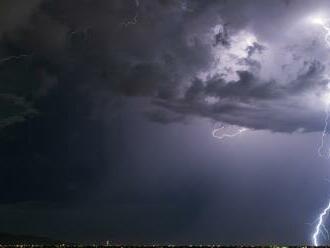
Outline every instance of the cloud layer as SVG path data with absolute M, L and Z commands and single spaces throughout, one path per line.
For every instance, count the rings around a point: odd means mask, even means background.
M 165 123 L 184 120 L 191 116 L 199 116 L 256 129 L 291 132 L 298 129 L 308 131 L 321 130 L 319 119 L 323 110 L 322 96 L 326 90 L 326 76 L 329 58 L 322 40 L 322 30 L 304 21 L 321 7 L 328 8 L 327 4 L 323 1 L 301 3 L 296 1 L 273 1 L 269 4 L 262 1 L 128 1 L 59 1 L 30 1 L 28 6 L 11 1 L 3 3 L 6 14 L 1 22 L 1 57 L 27 55 L 31 57 L 2 62 L 0 76 L 2 84 L 1 94 L 12 94 L 32 103 L 47 95 L 48 91 L 69 81 L 76 90 L 92 92 L 109 92 L 110 101 L 114 96 L 135 97 L 145 97 L 150 99 L 147 115 L 151 120 Z M 2 122 L 7 123 L 24 118 L 30 111 L 20 111 L 17 117 L 9 119 L 2 117 Z M 19 14 L 10 15 L 15 5 Z M 30 69 L 26 70 L 27 63 Z

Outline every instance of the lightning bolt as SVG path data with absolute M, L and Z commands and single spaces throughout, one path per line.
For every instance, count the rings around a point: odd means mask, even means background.
M 318 149 L 318 154 L 320 157 L 324 157 L 328 159 L 330 158 L 330 150 L 329 150 L 327 155 L 326 156 L 322 154 L 322 150 L 324 146 L 324 142 L 325 137 L 327 134 L 328 123 L 329 117 L 329 108 L 330 104 L 328 103 L 326 106 L 325 110 L 324 127 L 321 138 L 321 143 Z
M 329 199 L 328 205 L 322 210 L 317 219 L 317 223 L 315 227 L 312 237 L 314 247 L 319 245 L 319 238 L 320 234 L 324 235 L 324 233 L 326 233 L 328 238 L 329 238 L 329 233 L 324 223 L 325 220 L 329 213 L 330 209 L 330 201 Z M 315 18 L 311 18 L 311 22 L 313 23 L 321 26 L 324 32 L 324 40 L 328 48 L 330 48 L 330 19 L 325 19 L 321 17 L 313 17 Z M 321 157 L 330 158 L 330 151 L 329 149 L 326 155 L 322 155 L 322 150 L 324 146 L 325 141 L 325 137 L 327 134 L 329 115 L 329 109 L 330 103 L 328 100 L 325 108 L 325 112 L 324 127 L 321 138 L 321 143 L 318 149 L 318 155 Z
M 225 126 L 222 125 L 222 126 L 213 129 L 212 134 L 213 137 L 222 140 L 220 139 L 231 138 L 235 137 L 248 130 L 248 129 L 243 127 L 238 129 L 236 132 L 232 133 L 226 133 L 218 135 L 218 131 L 219 133 L 220 131 L 225 129 Z
M 318 236 L 322 233 L 322 229 L 321 228 L 328 234 L 328 232 L 326 228 L 323 223 L 325 217 L 327 216 L 330 209 L 330 200 L 326 208 L 323 209 L 323 210 L 320 214 L 318 218 L 317 224 L 315 228 L 315 232 L 313 234 L 312 239 L 313 237 L 313 242 L 314 246 L 318 246 L 319 244 L 318 240 Z

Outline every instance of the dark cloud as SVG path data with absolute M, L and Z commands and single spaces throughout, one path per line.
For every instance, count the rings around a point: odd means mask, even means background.
M 0 3 L 0 197 L 1 230 L 19 232 L 29 231 L 70 240 L 89 241 L 111 240 L 120 243 L 170 242 L 184 243 L 258 244 L 282 242 L 286 244 L 301 241 L 308 244 L 305 224 L 315 217 L 313 211 L 323 204 L 320 194 L 327 195 L 325 183 L 318 180 L 328 171 L 328 162 L 322 162 L 314 155 L 319 137 L 310 132 L 323 130 L 325 99 L 328 86 L 329 59 L 321 30 L 306 23 L 306 18 L 320 10 L 330 10 L 329 1 L 243 0 L 228 1 L 202 0 L 31 0 L 5 0 Z M 235 125 L 251 129 L 237 139 L 220 141 L 212 137 L 210 120 L 228 126 Z M 303 206 L 297 211 L 296 205 Z
M 6 164 L 14 164 L 13 168 L 20 169 L 24 160 L 44 175 L 48 173 L 42 168 L 54 168 L 55 164 L 63 164 L 64 175 L 61 188 L 54 195 L 68 197 L 70 189 L 84 188 L 84 180 L 94 181 L 104 168 L 100 165 L 97 176 L 87 167 L 88 161 L 103 160 L 98 154 L 98 148 L 102 147 L 102 133 L 105 127 L 94 130 L 99 125 L 103 125 L 104 116 L 113 116 L 118 119 L 118 113 L 127 100 L 138 96 L 146 99 L 143 110 L 149 120 L 162 123 L 185 122 L 190 117 L 202 117 L 256 129 L 290 132 L 300 129 L 307 131 L 321 130 L 320 118 L 323 108 L 306 104 L 308 95 L 319 99 L 327 83 L 322 77 L 327 65 L 308 55 L 311 48 L 302 52 L 293 47 L 284 51 L 283 58 L 289 58 L 293 54 L 300 54 L 293 65 L 289 60 L 284 66 L 276 60 L 281 47 L 293 46 L 306 38 L 302 35 L 296 40 L 289 36 L 287 45 L 274 30 L 274 26 L 283 32 L 283 22 L 297 16 L 305 9 L 301 6 L 291 13 L 294 0 L 288 7 L 280 0 L 267 4 L 263 1 L 140 1 L 137 5 L 135 1 L 77 0 L 70 1 L 61 0 L 57 1 L 3 1 L 1 10 L 5 13 L 0 19 L 0 54 L 3 59 L 13 56 L 28 55 L 17 59 L 8 60 L 0 64 L 0 98 L 7 112 L 0 115 L 1 129 L 6 125 L 5 136 L 10 137 L 16 128 L 28 134 L 22 144 L 29 146 L 29 135 L 34 137 L 30 150 L 23 156 L 13 159 L 14 150 L 18 149 L 17 144 L 7 147 L 8 151 L 2 162 Z M 274 59 L 274 65 L 285 70 L 279 72 L 262 60 L 262 55 Z M 69 145 L 77 148 L 69 162 L 64 162 Z M 76 179 L 70 173 L 76 170 L 82 171 Z M 90 137 L 93 141 L 89 147 L 77 145 L 87 143 Z M 105 106 L 111 106 L 107 113 L 101 109 Z M 92 146 L 89 158 L 85 153 Z M 288 73 L 290 80 L 282 80 Z M 211 96 L 216 102 L 207 102 Z M 42 150 L 45 142 L 49 149 Z M 9 179 L 8 173 L 1 173 Z M 31 185 L 32 196 L 35 188 Z M 33 195 L 37 199 L 45 197 Z M 56 126 L 60 131 L 52 130 Z M 85 133 L 91 136 L 83 138 Z M 276 51 L 272 54 L 274 46 Z
M 18 122 L 24 122 L 26 117 L 27 117 L 33 114 L 36 114 L 36 109 L 33 108 L 29 102 L 26 102 L 24 98 L 15 96 L 15 95 L 6 94 L 2 94 L 1 96 L 0 94 L 1 109 L 0 114 L 1 112 L 0 123 L 0 128 L 3 128 L 11 125 Z
M 228 35 L 227 26 L 229 24 L 224 24 L 222 27 L 215 36 L 215 44 L 214 44 L 215 46 L 219 44 L 226 47 L 230 46 L 230 43 Z
M 45 97 L 46 93 L 55 83 L 60 85 L 72 78 L 71 83 L 82 90 L 93 92 L 101 89 L 108 90 L 110 95 L 137 96 L 150 97 L 167 101 L 165 105 L 173 106 L 174 102 L 181 101 L 191 104 L 190 108 L 196 108 L 196 98 L 208 96 L 233 99 L 232 104 L 237 108 L 241 103 L 260 100 L 265 101 L 295 93 L 301 85 L 310 83 L 303 75 L 289 86 L 279 86 L 275 78 L 264 82 L 255 73 L 261 70 L 262 64 L 252 56 L 263 53 L 266 48 L 262 43 L 255 42 L 246 47 L 247 57 L 240 59 L 240 64 L 248 66 L 250 72 L 228 68 L 238 75 L 239 80 L 228 82 L 221 78 L 213 78 L 206 82 L 199 82 L 197 78 L 187 90 L 185 84 L 193 79 L 201 71 L 207 71 L 213 62 L 214 41 L 225 49 L 231 47 L 232 37 L 249 24 L 244 20 L 251 14 L 248 7 L 239 7 L 235 3 L 207 1 L 182 2 L 178 1 L 145 1 L 137 4 L 132 1 L 107 1 L 99 0 L 95 2 L 87 1 L 56 1 L 34 2 L 22 15 L 24 25 L 19 25 L 21 21 L 16 22 L 15 26 L 4 28 L 4 45 L 10 48 L 3 49 L 4 54 L 33 54 L 33 61 L 41 61 L 38 65 L 41 76 L 35 79 L 33 91 L 40 93 L 30 100 L 34 101 L 41 96 Z M 223 14 L 232 8 L 237 8 L 239 12 L 246 10 L 240 18 Z M 207 34 L 217 25 L 222 27 L 208 38 Z M 221 110 L 221 106 L 199 106 L 198 109 L 212 108 Z M 17 83 L 17 89 L 26 84 L 26 77 Z M 122 24 L 135 17 L 137 22 L 122 26 Z M 203 111 L 203 116 L 213 118 L 216 113 L 211 110 L 209 116 Z M 186 90 L 184 99 L 177 100 L 182 92 Z M 280 9 L 284 6 L 279 2 L 273 5 Z M 198 111 L 189 111 L 189 113 L 199 115 Z M 322 71 L 313 72 L 311 66 L 309 74 Z M 161 119 L 151 115 L 153 120 Z M 19 68 L 9 70 L 19 72 Z M 2 94 L 12 93 L 3 90 Z M 248 2 L 242 5 L 249 6 Z M 25 94 L 18 97 L 27 97 Z M 11 5 L 6 5 L 9 10 Z
M 319 121 L 318 114 L 312 109 L 305 109 L 299 100 L 291 100 L 298 96 L 302 98 L 304 94 L 312 92 L 316 89 L 322 91 L 326 90 L 327 84 L 327 80 L 322 80 L 321 76 L 324 70 L 324 66 L 318 61 L 304 62 L 304 68 L 295 80 L 286 85 L 282 85 L 274 80 L 266 82 L 261 81 L 248 71 L 238 71 L 239 80 L 231 82 L 227 82 L 221 78 L 213 78 L 205 82 L 198 79 L 194 80 L 191 85 L 187 90 L 184 98 L 171 103 L 167 101 L 156 101 L 157 104 L 180 114 L 183 116 L 188 115 L 192 116 L 197 115 L 244 126 L 257 129 L 269 129 L 274 131 L 291 132 L 302 128 L 306 131 L 314 131 L 321 128 Z M 219 101 L 211 105 L 205 101 L 206 96 L 218 97 Z
M 36 12 L 39 7 L 41 0 L 24 1 L 22 0 L 15 0 L 11 1 L 1 1 L 0 6 L 1 12 L 0 17 L 1 15 L 0 22 L 0 35 L 1 37 L 9 32 L 14 32 L 27 26 L 32 15 Z

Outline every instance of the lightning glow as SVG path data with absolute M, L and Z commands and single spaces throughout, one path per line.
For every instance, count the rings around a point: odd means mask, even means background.
M 322 28 L 325 32 L 324 39 L 328 47 L 330 47 L 330 19 L 328 18 L 323 17 L 322 15 L 317 15 L 319 16 L 313 16 L 309 18 L 309 21 L 313 24 L 321 26 Z
M 328 204 L 322 211 L 319 215 L 317 219 L 317 224 L 314 231 L 312 237 L 314 247 L 319 245 L 319 235 L 325 233 L 329 236 L 328 230 L 327 229 L 324 224 L 325 219 L 328 215 L 330 210 L 330 202 L 329 200 Z M 321 138 L 321 143 L 318 149 L 318 155 L 321 157 L 330 158 L 330 150 L 326 151 L 326 154 L 322 154 L 322 149 L 323 151 L 325 141 L 325 137 L 327 134 L 329 116 L 330 96 L 330 92 L 325 93 L 325 105 L 326 103 L 325 112 L 324 127 Z M 325 42 L 329 49 L 330 47 L 330 19 L 326 18 L 322 16 L 315 16 L 310 18 L 310 22 L 317 25 L 321 26 L 324 32 L 325 32 L 324 37 Z

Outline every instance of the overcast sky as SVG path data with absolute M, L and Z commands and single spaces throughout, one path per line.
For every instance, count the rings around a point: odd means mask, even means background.
M 326 25 L 330 14 L 330 1 L 304 0 L 117 0 L 2 0 L 0 6 L 0 232 L 40 235 L 69 241 L 135 244 L 311 244 L 311 237 L 319 212 L 329 201 L 330 161 L 325 158 L 330 142 L 326 133 L 319 153 L 327 105 L 330 101 L 330 48 L 325 40 L 326 30 L 316 20 L 323 18 Z M 220 139 L 212 136 L 215 127 L 221 128 L 213 134 L 219 137 L 239 133 L 236 137 Z M 320 236 L 320 243 L 330 242 Z

